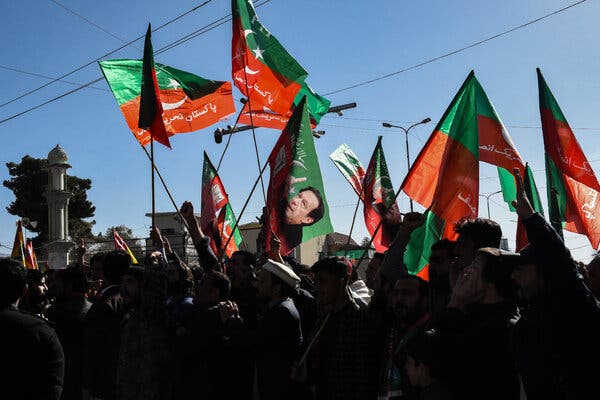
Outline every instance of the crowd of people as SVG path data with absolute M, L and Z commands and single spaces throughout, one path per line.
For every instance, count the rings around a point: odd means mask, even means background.
M 441 240 L 432 246 L 429 261 L 429 281 L 408 273 L 402 257 L 412 231 L 424 222 L 420 213 L 406 213 L 387 252 L 375 254 L 367 266 L 364 283 L 352 262 L 343 257 L 325 257 L 309 267 L 279 254 L 277 239 L 272 241 L 270 254 L 257 256 L 240 250 L 224 261 L 218 260 L 198 225 L 190 202 L 180 208 L 198 253 L 199 265 L 189 266 L 182 262 L 158 229 L 152 228 L 151 235 L 156 247 L 139 265 L 132 265 L 130 255 L 119 250 L 94 255 L 87 265 L 81 248 L 79 262 L 66 268 L 46 271 L 26 270 L 16 260 L 0 259 L 2 356 L 6 366 L 3 390 L 18 399 L 236 399 L 416 399 L 431 400 L 462 399 L 534 400 L 595 398 L 597 368 L 600 358 L 600 255 L 586 265 L 576 262 L 555 230 L 540 214 L 534 212 L 520 185 L 514 205 L 526 229 L 530 244 L 518 254 L 500 250 L 501 227 L 493 220 L 478 218 L 456 224 L 457 241 Z

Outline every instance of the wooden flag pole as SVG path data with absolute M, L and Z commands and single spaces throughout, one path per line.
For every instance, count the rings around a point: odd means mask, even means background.
M 329 312 L 325 317 L 319 328 L 315 334 L 312 338 L 308 346 L 298 364 L 299 366 L 303 365 L 307 358 L 311 350 L 322 331 L 326 325 L 331 314 L 331 312 Z
M 150 130 L 150 145 L 151 149 L 150 151 L 151 173 L 151 191 L 152 213 L 152 226 L 154 227 L 156 226 L 155 221 L 155 176 L 154 153 L 154 142 L 153 137 L 152 130 Z
M 258 184 L 262 180 L 262 175 L 269 164 L 268 159 L 259 172 L 259 176 L 257 177 L 247 198 L 244 204 L 242 209 L 237 217 L 236 222 L 232 230 L 232 233 L 223 247 L 219 255 L 219 260 L 223 256 L 224 252 L 233 236 L 234 236 L 233 232 L 234 233 L 238 226 L 242 216 L 243 215 L 248 204 Z
M 248 108 L 249 109 L 251 126 L 256 156 L 257 165 L 260 172 L 260 168 L 261 163 L 258 149 L 253 120 L 253 113 L 251 104 L 247 73 L 246 70 L 247 61 L 246 59 L 244 71 L 246 91 Z M 265 204 L 267 203 L 267 199 L 265 189 L 264 182 L 262 178 L 262 171 L 260 174 L 260 179 L 263 197 Z M 243 106 L 242 109 L 243 112 Z

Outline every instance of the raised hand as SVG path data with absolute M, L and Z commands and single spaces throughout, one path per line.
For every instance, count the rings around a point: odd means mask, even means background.
M 475 303 L 483 297 L 485 288 L 483 282 L 481 274 L 481 265 L 475 265 L 482 261 L 480 256 L 475 259 L 473 263 L 464 269 L 463 271 L 458 277 L 454 286 L 448 306 L 460 309 L 464 311 L 468 305 Z
M 521 175 L 519 169 L 515 168 L 513 172 L 515 176 L 517 187 L 517 198 L 511 202 L 515 208 L 518 216 L 524 219 L 531 217 L 535 212 L 526 194 L 522 176 Z
M 181 215 L 187 220 L 194 219 L 194 211 L 192 203 L 188 201 L 185 201 L 182 205 L 180 211 Z

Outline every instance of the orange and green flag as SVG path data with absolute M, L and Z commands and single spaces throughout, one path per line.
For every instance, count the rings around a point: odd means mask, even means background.
M 145 38 L 143 58 L 138 121 L 138 128 L 149 130 L 151 140 L 155 140 L 164 145 L 171 148 L 163 117 L 163 111 L 154 62 L 153 49 L 151 39 L 151 27 L 149 23 Z
M 395 200 L 395 195 L 382 147 L 382 136 L 378 136 L 378 140 L 370 161 L 363 181 L 364 215 L 365 224 L 371 236 L 375 234 L 372 243 L 377 252 L 386 252 L 396 234 L 397 228 L 400 223 L 400 215 L 398 206 Z M 381 223 L 381 227 L 378 231 L 377 228 Z
M 346 179 L 359 197 L 363 200 L 363 182 L 366 172 L 358 157 L 347 144 L 342 144 L 333 152 L 328 156 Z
M 138 262 L 127 244 L 116 231 L 113 230 L 113 236 L 115 248 L 117 250 L 122 250 L 126 252 L 130 257 L 131 258 L 132 264 L 138 264 Z
M 412 199 L 427 209 L 425 224 L 413 233 L 405 254 L 405 263 L 410 273 L 427 277 L 427 267 L 432 244 L 441 238 L 455 239 L 454 225 L 463 218 L 474 218 L 478 217 L 479 193 L 479 162 L 484 161 L 498 167 L 506 202 L 514 199 L 509 192 L 517 193 L 512 172 L 515 167 L 523 172 L 524 164 L 499 116 L 479 82 L 471 71 L 418 156 L 401 186 L 402 190 Z
M 537 72 L 539 92 L 539 103 L 544 141 L 546 167 L 547 187 L 550 221 L 557 231 L 562 235 L 562 229 L 587 236 L 593 248 L 598 249 L 600 242 L 600 186 L 594 172 L 556 100 L 549 88 L 539 68 Z
M 155 69 L 160 95 L 163 119 L 166 130 L 169 136 L 203 129 L 225 119 L 235 112 L 232 94 L 231 82 L 213 81 L 163 64 L 155 63 Z M 150 131 L 138 127 L 138 117 L 140 102 L 142 71 L 142 60 L 135 60 L 121 59 L 104 61 L 99 63 L 105 78 L 108 83 L 129 127 L 141 145 L 146 145 L 150 143 Z
M 243 240 L 240 232 L 236 224 L 236 219 L 232 209 L 228 202 L 221 210 L 219 213 L 218 224 L 222 246 L 228 245 L 227 246 L 222 253 L 227 257 L 231 257 L 233 253 L 239 249 L 239 247 Z M 233 237 L 231 238 L 233 231 Z
M 236 225 L 236 220 L 223 184 L 214 166 L 210 160 L 206 152 L 204 152 L 204 157 L 202 177 L 200 226 L 202 230 L 210 239 L 210 245 L 215 254 L 223 254 L 229 258 L 242 242 L 241 235 L 237 227 L 233 230 Z M 232 234 L 233 231 L 233 239 L 229 239 Z M 227 249 L 223 248 L 227 242 Z
M 240 114 L 238 122 L 277 129 L 283 129 L 292 112 L 306 95 L 312 126 L 318 124 L 321 118 L 329 109 L 330 101 L 314 92 L 305 81 L 308 73 L 287 51 L 281 44 L 259 21 L 252 0 L 232 0 L 233 27 L 232 44 L 232 76 L 234 84 L 249 100 Z M 252 110 L 252 118 L 249 117 Z

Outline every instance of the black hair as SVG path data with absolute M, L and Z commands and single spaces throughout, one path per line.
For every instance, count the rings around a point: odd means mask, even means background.
M 83 269 L 77 266 L 71 266 L 63 270 L 62 274 L 59 275 L 59 279 L 62 279 L 64 285 L 66 286 L 70 284 L 72 292 L 77 292 L 84 293 L 88 290 L 88 286 L 89 286 L 87 277 Z
M 418 283 L 418 288 L 419 292 L 422 297 L 427 297 L 429 293 L 429 283 L 418 276 L 416 275 L 407 274 L 399 277 L 397 281 L 406 280 L 410 280 L 417 281 Z
M 324 215 L 324 211 L 325 211 L 323 199 L 321 194 L 319 190 L 311 186 L 307 186 L 299 191 L 299 193 L 310 190 L 314 193 L 316 197 L 318 202 L 318 206 L 307 215 L 312 218 L 313 222 L 306 224 L 301 224 L 304 226 L 308 226 L 312 225 L 320 220 Z
M 481 218 L 476 218 L 458 221 L 454 228 L 455 232 L 459 234 L 464 239 L 474 241 L 476 249 L 486 247 L 500 247 L 502 232 L 500 225 L 493 220 Z
M 517 292 L 518 286 L 511 276 L 514 268 L 514 262 L 508 261 L 504 258 L 495 254 L 493 254 L 499 250 L 493 248 L 491 249 L 483 248 L 478 251 L 478 254 L 484 256 L 486 260 L 482 267 L 482 278 L 487 282 L 492 283 L 498 292 L 504 299 L 509 300 L 513 299 Z
M 351 262 L 347 258 L 338 256 L 333 256 L 324 258 L 318 261 L 313 265 L 311 269 L 314 273 L 318 273 L 320 271 L 325 271 L 332 275 L 342 278 L 346 279 L 348 281 L 351 275 L 353 266 Z
M 232 258 L 237 255 L 242 257 L 242 261 L 245 265 L 256 266 L 256 258 L 254 254 L 248 251 L 240 250 L 233 252 L 231 258 Z
M 219 290 L 219 301 L 226 301 L 230 299 L 231 284 L 230 279 L 224 273 L 217 271 L 212 270 L 206 273 L 202 279 L 211 279 L 211 286 Z
M 105 258 L 107 254 L 106 252 L 98 252 L 93 255 L 90 260 L 90 264 L 91 266 L 94 262 L 98 262 L 103 263 Z
M 431 246 L 431 250 L 432 252 L 436 250 L 442 250 L 446 251 L 448 255 L 452 256 L 455 248 L 456 242 L 446 238 L 439 240 L 436 242 Z
M 415 365 L 423 364 L 429 368 L 429 373 L 430 377 L 437 380 L 446 378 L 448 367 L 446 366 L 448 358 L 447 350 L 443 346 L 440 336 L 435 330 L 428 330 L 420 333 L 408 339 L 404 351 L 407 356 L 411 356 L 415 361 Z
M 27 285 L 30 287 L 37 286 L 41 284 L 43 277 L 44 279 L 44 274 L 40 271 L 36 269 L 27 269 L 26 272 L 26 277 Z
M 21 297 L 27 285 L 27 274 L 26 269 L 17 261 L 9 258 L 0 259 L 0 306 L 5 306 L 13 303 Z
M 124 273 L 131 267 L 132 263 L 131 257 L 124 250 L 114 250 L 107 253 L 103 261 L 102 268 L 103 276 L 109 284 L 117 284 L 121 283 Z

